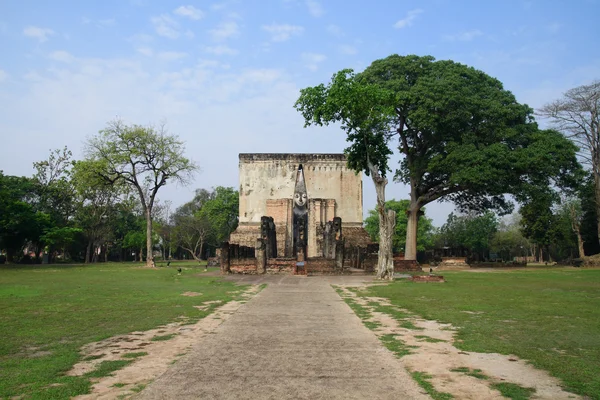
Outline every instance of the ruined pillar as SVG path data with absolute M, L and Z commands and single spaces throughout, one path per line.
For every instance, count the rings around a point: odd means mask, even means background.
M 344 241 L 342 240 L 337 240 L 335 243 L 335 267 L 338 272 L 342 272 L 343 271 L 344 259 Z
M 221 252 L 221 256 L 220 263 L 221 273 L 223 274 L 227 274 L 231 272 L 230 267 L 230 249 L 229 242 L 224 242 L 222 243 Z
M 267 251 L 266 240 L 261 238 L 257 238 L 255 250 L 257 274 L 263 274 L 266 272 L 267 256 Z

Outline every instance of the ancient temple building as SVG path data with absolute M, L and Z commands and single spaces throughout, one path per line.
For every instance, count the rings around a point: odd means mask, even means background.
M 324 230 L 329 229 L 337 229 L 341 218 L 341 228 L 346 246 L 364 246 L 371 241 L 362 226 L 363 215 L 362 176 L 347 168 L 345 154 L 239 154 L 239 161 L 239 225 L 236 231 L 231 234 L 230 243 L 242 246 L 254 247 L 261 234 L 261 218 L 263 227 L 263 236 L 268 224 L 274 224 L 274 234 L 276 238 L 276 257 L 295 258 L 326 257 L 327 247 L 324 238 Z

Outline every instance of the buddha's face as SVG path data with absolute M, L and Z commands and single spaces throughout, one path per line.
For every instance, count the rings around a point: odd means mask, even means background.
M 306 193 L 302 193 L 298 192 L 294 194 L 294 203 L 299 207 L 305 207 L 307 201 L 307 197 Z

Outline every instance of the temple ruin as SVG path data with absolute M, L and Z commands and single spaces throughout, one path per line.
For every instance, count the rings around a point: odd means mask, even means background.
M 309 272 L 342 273 L 350 268 L 372 268 L 372 255 L 376 250 L 362 224 L 363 216 L 362 175 L 348 169 L 346 156 L 342 154 L 239 154 L 239 225 L 221 251 L 222 268 L 228 272 L 257 273 L 272 272 L 284 272 L 305 273 Z

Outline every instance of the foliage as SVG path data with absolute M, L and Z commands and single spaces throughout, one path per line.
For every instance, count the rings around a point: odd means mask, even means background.
M 180 206 L 173 215 L 173 221 L 175 226 L 173 234 L 177 244 L 198 260 L 205 256 L 206 244 L 217 248 L 237 226 L 239 205 L 239 193 L 231 187 L 227 188 L 219 186 L 210 191 L 203 189 L 197 189 L 195 197 L 191 201 Z
M 508 271 L 489 274 L 445 271 L 446 284 L 440 285 L 423 285 L 401 280 L 385 286 L 373 286 L 364 292 L 359 292 L 360 296 L 388 298 L 394 306 L 417 313 L 420 317 L 459 327 L 454 345 L 466 352 L 513 354 L 561 379 L 565 389 L 593 399 L 600 399 L 600 336 L 596 334 L 600 328 L 600 298 L 596 295 L 600 289 L 600 270 L 593 270 L 566 268 L 542 268 L 535 270 Z M 387 311 L 394 316 L 395 308 L 390 307 Z
M 515 257 L 526 257 L 529 253 L 530 243 L 522 234 L 520 227 L 520 218 L 518 214 L 512 214 L 509 219 L 501 220 L 498 225 L 498 229 L 491 240 L 490 246 L 490 250 L 498 254 L 504 261 L 511 260 Z
M 410 202 L 409 200 L 391 200 L 385 202 L 386 208 L 396 211 L 396 224 L 393 239 L 393 246 L 394 252 L 403 252 L 405 248 L 407 223 L 408 223 L 407 212 Z M 432 224 L 432 220 L 424 215 L 422 215 L 419 220 L 417 240 L 417 250 L 422 251 L 433 248 L 433 234 L 434 228 Z M 379 241 L 379 221 L 378 214 L 376 209 L 369 210 L 369 215 L 365 220 L 365 229 L 374 241 Z M 425 214 L 425 208 L 421 209 Z
M 492 211 L 488 211 L 482 214 L 471 213 L 462 215 L 456 215 L 452 213 L 448 216 L 447 221 L 440 229 L 440 239 L 444 246 L 456 249 L 459 248 L 464 248 L 469 250 L 473 253 L 481 254 L 485 252 L 490 248 L 494 235 L 497 231 L 498 227 L 498 221 L 496 216 Z
M 0 170 L 0 248 L 5 249 L 7 254 L 7 261 L 12 262 L 16 254 L 22 250 L 28 240 L 37 240 L 41 234 L 40 225 L 45 215 L 37 214 L 30 202 L 35 184 L 33 180 L 24 177 L 6 176 Z
M 145 127 L 138 125 L 127 126 L 120 119 L 108 123 L 107 127 L 96 136 L 90 139 L 87 144 L 88 159 L 99 165 L 99 176 L 110 184 L 121 183 L 129 186 L 137 194 L 146 219 L 146 262 L 148 266 L 152 266 L 152 251 L 153 247 L 152 236 L 152 212 L 158 190 L 170 181 L 185 184 L 197 168 L 195 164 L 183 156 L 183 144 L 176 136 L 168 134 L 164 128 Z
M 392 149 L 398 147 L 402 157 L 395 178 L 411 186 L 411 202 L 409 212 L 416 215 L 420 208 L 437 199 L 453 200 L 461 210 L 495 210 L 501 213 L 511 212 L 512 206 L 504 195 L 510 193 L 522 200 L 530 186 L 548 187 L 551 182 L 564 186 L 575 183 L 580 167 L 575 156 L 576 147 L 560 133 L 552 130 L 539 130 L 529 106 L 518 103 L 513 95 L 497 80 L 480 71 L 452 61 L 437 61 L 432 57 L 394 55 L 374 62 L 362 73 L 356 75 L 350 70 L 343 70 L 335 74 L 330 84 L 303 89 L 295 107 L 302 113 L 307 124 L 325 125 L 340 121 L 351 145 L 345 150 L 351 169 L 367 171 L 370 159 L 384 177 L 387 170 L 387 161 Z M 416 256 L 416 216 L 409 218 L 407 233 L 407 255 L 409 259 Z

